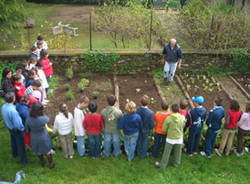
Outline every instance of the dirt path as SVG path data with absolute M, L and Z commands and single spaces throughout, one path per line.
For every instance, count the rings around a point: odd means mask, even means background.
M 219 77 L 220 76 L 216 77 L 216 80 L 222 84 L 229 93 L 230 95 L 231 93 L 231 96 L 239 101 L 241 108 L 244 112 L 245 108 L 245 107 L 247 100 L 247 99 L 241 92 L 229 77 L 225 76 L 221 76 Z

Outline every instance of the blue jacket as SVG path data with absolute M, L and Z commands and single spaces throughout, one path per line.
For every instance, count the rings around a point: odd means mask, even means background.
M 142 128 L 143 124 L 141 117 L 136 113 L 132 114 L 127 114 L 123 115 L 123 117 L 119 120 L 118 125 L 118 129 L 123 129 L 124 134 L 129 136 L 130 135 L 131 135 L 135 133 L 140 132 L 138 131 Z
M 209 129 L 211 129 L 215 131 L 217 131 L 221 129 L 222 119 L 224 118 L 225 112 L 224 108 L 221 106 L 215 106 L 209 113 L 206 123 Z
M 25 122 L 28 117 L 29 117 L 30 111 L 30 107 L 26 104 L 22 102 L 21 102 L 17 104 L 16 105 L 16 109 L 18 112 L 22 120 L 23 124 L 24 126 L 25 124 Z
M 32 85 L 32 84 L 35 79 L 33 78 L 28 78 L 27 82 L 26 83 L 26 88 L 27 88 Z
M 191 125 L 190 130 L 193 129 L 197 129 L 202 130 L 203 126 L 206 116 L 206 109 L 204 107 L 201 106 L 191 109 L 190 113 L 191 115 L 191 120 L 188 115 L 187 122 L 185 128 Z
M 143 125 L 142 129 L 145 130 L 149 130 L 153 129 L 155 124 L 154 119 L 154 113 L 148 108 L 147 108 L 140 106 L 139 108 L 138 106 L 136 113 L 140 115 L 141 119 L 142 119 Z
M 15 105 L 8 103 L 7 103 L 3 105 L 1 110 L 3 119 L 5 123 L 9 130 L 18 129 L 20 131 L 24 131 L 24 126 L 22 122 L 22 120 L 17 111 Z

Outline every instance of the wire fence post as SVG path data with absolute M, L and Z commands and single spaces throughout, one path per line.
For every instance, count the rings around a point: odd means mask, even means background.
M 151 12 L 150 23 L 150 33 L 149 37 L 150 35 L 149 40 L 149 48 L 148 48 L 150 52 L 151 48 L 152 42 L 152 23 L 153 15 L 153 11 L 151 8 Z
M 92 52 L 92 14 L 90 11 L 89 22 L 89 39 L 90 49 Z

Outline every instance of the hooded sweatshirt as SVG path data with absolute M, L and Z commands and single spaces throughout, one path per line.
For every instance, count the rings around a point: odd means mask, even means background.
M 118 125 L 118 129 L 123 129 L 124 134 L 128 136 L 136 133 L 140 131 L 143 125 L 143 123 L 140 115 L 136 113 L 133 114 L 126 114 L 119 120 Z
M 186 122 L 185 128 L 191 125 L 190 130 L 191 129 L 199 129 L 201 131 L 203 127 L 204 122 L 206 117 L 206 110 L 203 106 L 199 106 L 199 107 L 194 108 L 190 111 L 191 117 L 191 119 L 189 117 L 187 120 L 187 124 Z M 191 124 L 191 120 L 192 118 L 192 124 Z
M 182 115 L 178 113 L 173 113 L 173 114 L 166 118 L 163 125 L 162 130 L 163 132 L 167 132 L 167 138 L 170 139 L 175 140 L 183 138 L 183 129 L 185 125 L 185 117 Z
M 223 107 L 221 106 L 215 106 L 209 113 L 206 123 L 209 129 L 211 129 L 215 131 L 217 131 L 221 129 L 222 119 L 224 118 L 225 112 Z
M 20 101 L 23 96 L 24 96 L 26 89 L 22 84 L 23 83 L 15 83 L 13 84 L 15 88 L 16 87 L 20 88 L 20 89 L 16 91 L 17 100 Z

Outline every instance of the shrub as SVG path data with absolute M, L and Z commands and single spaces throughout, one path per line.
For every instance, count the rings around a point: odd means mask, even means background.
M 70 89 L 66 94 L 67 101 L 68 100 L 73 100 L 74 98 L 74 92 Z
M 68 84 L 64 84 L 63 88 L 67 90 L 71 89 L 70 88 L 70 85 Z
M 80 58 L 85 60 L 89 69 L 94 72 L 104 72 L 111 71 L 114 64 L 119 60 L 120 56 L 116 54 L 113 53 L 109 54 L 105 53 L 92 53 L 90 52 L 86 54 L 81 56 Z
M 93 77 L 93 73 L 82 73 L 78 74 L 80 76 L 78 77 L 87 78 Z
M 93 94 L 93 96 L 96 100 L 99 95 L 99 92 L 98 91 L 94 91 Z
M 73 71 L 73 67 L 71 66 L 70 65 L 67 69 L 66 74 L 66 76 L 70 81 L 73 77 L 73 73 L 74 75 Z
M 233 66 L 232 64 L 233 70 L 234 70 L 238 72 L 248 72 L 250 69 L 250 49 L 233 49 L 231 53 L 232 60 Z
M 85 87 L 87 87 L 89 84 L 89 80 L 85 78 L 82 78 L 78 84 L 78 87 L 80 91 L 83 91 Z
M 180 2 L 175 0 L 169 0 L 167 3 L 167 7 L 170 8 L 179 8 L 180 6 Z

